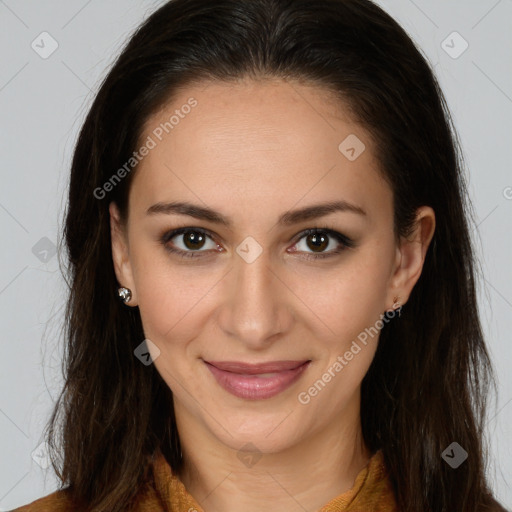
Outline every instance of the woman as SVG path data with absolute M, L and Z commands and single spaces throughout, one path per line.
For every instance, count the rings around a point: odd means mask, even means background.
M 402 28 L 369 0 L 250 0 L 173 0 L 154 13 L 136 32 L 103 83 L 81 131 L 73 159 L 65 235 L 70 261 L 71 288 L 67 319 L 66 384 L 48 427 L 48 440 L 63 490 L 17 510 L 171 511 L 246 512 L 269 510 L 472 512 L 505 510 L 492 498 L 484 473 L 483 425 L 491 368 L 477 313 L 473 256 L 468 229 L 466 192 L 447 107 L 430 68 Z

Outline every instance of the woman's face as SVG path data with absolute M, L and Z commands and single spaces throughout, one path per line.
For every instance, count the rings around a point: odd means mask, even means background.
M 421 244 L 397 244 L 394 236 L 392 190 L 381 177 L 370 137 L 323 89 L 283 81 L 241 82 L 234 84 L 210 82 L 186 88 L 149 120 L 140 141 L 147 149 L 135 172 L 129 198 L 129 217 L 123 232 L 118 229 L 117 210 L 111 203 L 114 262 L 119 283 L 133 290 L 132 305 L 138 305 L 146 336 L 160 352 L 152 351 L 157 370 L 173 392 L 179 430 L 201 432 L 236 450 L 250 442 L 263 452 L 278 452 L 301 442 L 315 434 L 359 419 L 360 385 L 376 351 L 382 312 L 392 309 L 397 297 L 403 305 L 420 274 L 425 250 Z M 169 234 L 178 228 L 187 228 L 184 233 Z M 319 227 L 317 235 L 303 231 Z

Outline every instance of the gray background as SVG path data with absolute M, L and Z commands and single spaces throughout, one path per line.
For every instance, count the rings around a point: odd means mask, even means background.
M 53 491 L 57 486 L 54 474 L 47 468 L 41 434 L 61 384 L 59 330 L 62 321 L 66 287 L 60 274 L 55 247 L 60 232 L 71 154 L 77 132 L 100 81 L 127 37 L 163 1 L 108 0 L 0 0 L 0 87 L 1 159 L 0 222 L 2 238 L 0 273 L 0 307 L 2 326 L 0 373 L 0 510 L 8 510 Z M 512 110 L 512 0 L 433 1 L 419 0 L 379 0 L 379 4 L 400 22 L 429 58 L 443 87 L 464 147 L 469 174 L 470 191 L 476 213 L 474 234 L 483 274 L 479 294 L 483 323 L 498 377 L 499 393 L 495 408 L 492 399 L 487 429 L 490 451 L 489 479 L 499 499 L 508 507 L 512 506 L 512 381 L 511 371 L 512 286 L 511 253 L 512 175 L 510 171 Z M 52 39 L 39 35 L 46 30 L 58 44 L 57 50 L 44 60 L 39 54 L 51 50 Z

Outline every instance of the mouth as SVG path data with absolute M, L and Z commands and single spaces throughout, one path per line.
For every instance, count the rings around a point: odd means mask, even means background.
M 303 360 L 301 361 L 275 361 L 257 364 L 253 364 L 234 361 L 203 361 L 221 387 L 230 393 L 240 398 L 251 400 L 267 399 L 277 395 L 285 390 L 298 380 L 312 360 Z

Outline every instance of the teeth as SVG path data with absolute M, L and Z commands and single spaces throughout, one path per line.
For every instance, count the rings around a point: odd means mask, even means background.
M 257 374 L 258 377 L 273 377 L 277 375 L 279 373 L 265 373 L 261 374 Z

